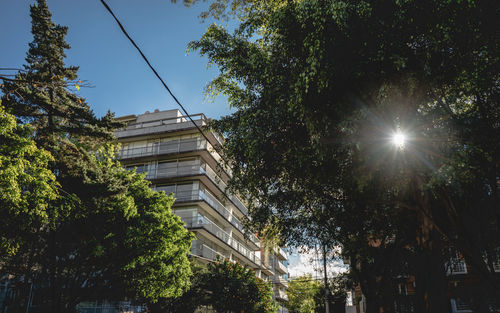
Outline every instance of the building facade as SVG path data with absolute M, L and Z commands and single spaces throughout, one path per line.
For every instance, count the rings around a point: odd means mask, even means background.
M 244 201 L 236 195 L 226 192 L 227 182 L 230 178 L 230 171 L 221 167 L 221 157 L 214 148 L 224 143 L 220 135 L 210 131 L 204 131 L 206 139 L 188 118 L 184 117 L 178 109 L 148 113 L 119 117 L 118 120 L 126 124 L 125 128 L 115 133 L 122 147 L 119 156 L 125 168 L 146 174 L 146 178 L 151 181 L 153 190 L 163 191 L 167 194 L 173 193 L 176 199 L 173 208 L 174 213 L 183 220 L 187 228 L 195 234 L 196 238 L 192 243 L 191 255 L 203 263 L 212 262 L 222 257 L 252 268 L 258 277 L 273 283 L 276 300 L 281 303 L 286 300 L 287 274 L 287 257 L 282 248 L 276 248 L 269 252 L 265 249 L 258 238 L 244 229 L 242 221 L 248 218 L 248 210 Z M 199 128 L 205 128 L 209 120 L 202 114 L 196 114 L 190 116 Z
M 456 256 L 450 259 L 445 268 L 447 279 L 447 295 L 449 303 L 449 309 L 445 313 L 470 313 L 479 312 L 474 307 L 474 296 L 477 292 L 481 278 L 475 270 L 465 262 L 464 258 L 457 252 Z M 400 313 L 414 313 L 418 311 L 416 303 L 417 286 L 415 281 L 415 277 L 411 275 L 398 277 L 394 279 L 396 289 L 393 294 L 394 298 L 394 311 Z M 346 312 L 366 313 L 367 309 L 367 301 L 361 290 L 359 283 L 351 292 L 351 305 Z M 500 299 L 495 299 L 485 295 L 485 302 L 487 307 L 483 308 L 483 311 L 492 312 L 500 312 Z M 500 283 L 500 257 L 493 263 L 494 279 Z M 349 262 L 344 261 L 347 265 Z M 357 301 L 352 300 L 357 299 Z

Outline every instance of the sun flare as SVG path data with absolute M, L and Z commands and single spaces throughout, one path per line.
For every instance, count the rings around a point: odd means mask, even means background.
M 392 142 L 395 146 L 399 148 L 403 148 L 405 145 L 406 140 L 406 136 L 402 133 L 400 132 L 396 132 L 392 137 Z

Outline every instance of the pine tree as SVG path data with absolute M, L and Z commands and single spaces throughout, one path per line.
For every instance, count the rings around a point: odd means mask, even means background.
M 83 98 L 69 90 L 70 86 L 79 90 L 82 83 L 77 77 L 78 66 L 66 66 L 64 60 L 66 56 L 65 51 L 71 47 L 64 39 L 69 28 L 54 23 L 51 19 L 51 15 L 45 0 L 38 0 L 36 5 L 31 6 L 32 30 L 33 40 L 30 44 L 26 59 L 27 63 L 12 82 L 6 81 L 2 87 L 3 95 L 3 104 L 11 114 L 15 115 L 21 122 L 34 124 L 37 130 L 36 137 L 37 141 L 50 146 L 49 142 L 57 142 L 61 137 L 88 136 L 98 138 L 111 139 L 113 128 L 119 126 L 109 113 L 102 118 L 97 118 Z M 52 137 L 58 134 L 58 138 Z

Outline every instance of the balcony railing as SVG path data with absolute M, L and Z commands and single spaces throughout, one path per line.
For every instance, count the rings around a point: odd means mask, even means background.
M 205 216 L 199 214 L 195 217 L 180 217 L 185 223 L 187 228 L 203 228 L 213 235 L 220 239 L 227 244 L 258 266 L 262 265 L 260 259 L 255 254 L 255 252 L 250 250 L 237 240 L 233 238 L 226 232 Z
M 204 174 L 216 185 L 223 191 L 227 190 L 227 186 L 224 182 L 212 168 L 208 164 L 199 162 L 197 163 L 192 163 L 192 161 L 182 161 L 175 163 L 173 161 L 171 166 L 166 166 L 162 168 L 162 164 L 160 162 L 156 169 L 150 169 L 146 177 L 147 180 L 166 178 L 172 178 L 180 176 L 192 176 Z M 248 210 L 244 204 L 235 196 L 231 194 L 227 194 L 228 197 L 234 205 L 244 215 L 248 215 Z M 146 169 L 138 169 L 138 172 L 144 172 Z
M 159 163 L 155 171 L 148 172 L 146 179 L 153 179 L 170 178 L 182 176 L 191 176 L 200 175 L 205 173 L 205 166 L 200 164 L 199 162 L 195 163 L 191 161 L 184 162 L 180 161 L 182 162 Z
M 447 274 L 449 275 L 458 274 L 466 274 L 467 272 L 466 264 L 464 260 L 458 258 L 458 257 L 450 260 L 450 261 L 448 264 Z
M 493 263 L 494 271 L 496 272 L 500 272 L 500 260 L 497 261 Z
M 129 148 L 125 148 L 120 151 L 119 156 L 120 159 L 124 159 L 141 157 L 175 153 L 185 152 L 197 150 L 202 150 L 207 149 L 207 141 L 203 139 L 199 138 L 190 138 L 188 139 L 175 140 L 160 142 L 147 147 Z
M 285 251 L 280 247 L 275 247 L 274 250 L 275 254 L 281 259 L 286 260 L 287 258 Z
M 275 264 L 275 268 L 279 271 L 284 274 L 287 274 L 288 272 L 287 267 L 285 265 L 278 261 L 276 261 Z
M 193 254 L 214 261 L 221 260 L 221 261 L 229 257 L 223 254 L 216 251 L 204 244 L 195 240 L 192 242 L 191 253 Z
M 199 127 L 207 125 L 208 121 L 204 114 L 195 114 L 190 117 L 194 120 L 191 122 L 188 118 L 184 116 L 180 116 L 145 122 L 129 124 L 126 128 L 116 131 L 115 134 L 118 138 L 130 137 L 134 136 L 147 135 L 172 131 L 177 131 L 183 129 L 194 128 L 193 121 Z
M 215 210 L 227 219 L 231 224 L 243 234 L 249 238 L 256 246 L 260 247 L 260 240 L 253 234 L 248 234 L 245 230 L 241 221 L 235 216 L 214 196 L 203 188 L 193 188 L 192 190 L 178 191 L 174 192 L 174 196 L 175 196 L 178 202 L 205 201 L 209 205 Z M 157 187 L 156 190 L 159 191 L 172 192 L 166 187 Z
M 143 312 L 144 308 L 143 306 L 133 305 L 128 301 L 106 301 L 102 302 L 94 301 L 89 301 L 85 302 L 82 302 L 77 305 L 78 312 L 85 313 L 97 313 L 95 312 L 108 313 L 130 312 L 136 313 Z
M 283 287 L 287 287 L 288 286 L 288 282 L 283 278 L 279 276 L 273 279 L 273 281 L 275 284 L 279 284 L 283 286 Z
M 211 167 L 207 166 L 206 166 L 205 170 L 205 174 L 211 179 L 214 184 L 218 185 L 220 189 L 224 191 L 227 189 L 227 185 L 220 178 L 217 174 Z M 243 215 L 247 215 L 248 214 L 248 210 L 244 204 L 239 199 L 239 198 L 232 194 L 227 194 L 228 197 L 232 202 L 240 211 Z

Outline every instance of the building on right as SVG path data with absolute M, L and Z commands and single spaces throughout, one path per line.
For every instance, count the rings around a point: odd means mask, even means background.
M 455 257 L 451 258 L 447 263 L 445 268 L 447 281 L 447 295 L 449 303 L 449 307 L 448 311 L 442 313 L 463 313 L 486 312 L 500 312 L 500 299 L 486 298 L 486 305 L 480 309 L 475 308 L 474 297 L 478 293 L 480 280 L 480 276 L 472 267 L 468 265 L 460 254 L 456 253 Z M 416 300 L 416 296 L 418 288 L 414 276 L 408 275 L 409 276 L 393 277 L 393 286 L 394 312 L 401 313 L 417 313 Z M 350 292 L 351 305 L 346 311 L 350 313 L 363 313 L 367 312 L 367 300 L 361 289 L 359 283 Z M 500 284 L 500 259 L 493 263 L 493 267 L 495 274 L 495 280 Z M 343 263 L 351 265 L 347 259 Z

